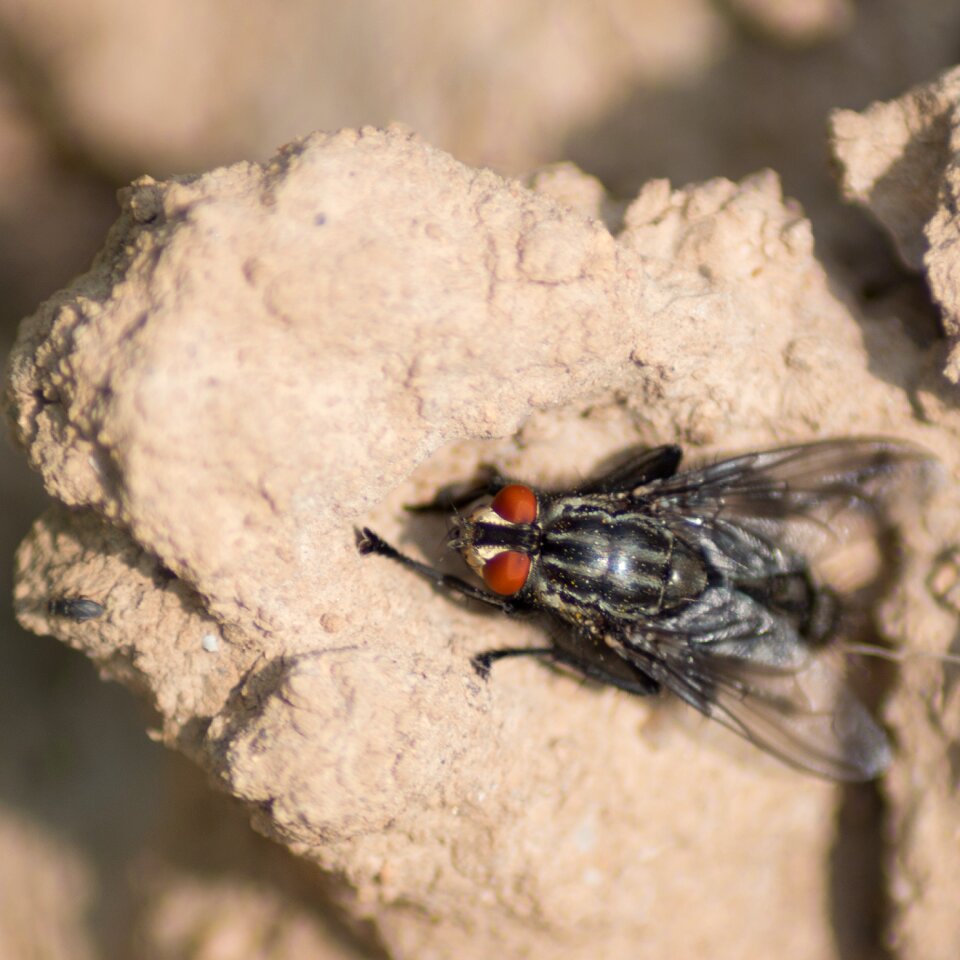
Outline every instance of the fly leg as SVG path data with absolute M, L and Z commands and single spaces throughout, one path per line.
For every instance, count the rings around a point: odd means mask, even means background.
M 555 658 L 557 651 L 554 647 L 525 647 L 523 648 L 503 648 L 486 651 L 471 658 L 471 663 L 480 677 L 487 679 L 492 663 L 501 659 L 524 656 L 534 656 Z
M 455 484 L 445 487 L 438 492 L 434 499 L 426 503 L 406 506 L 407 511 L 415 513 L 438 513 L 449 514 L 471 504 L 481 497 L 495 494 L 509 483 L 496 468 L 490 465 L 482 465 L 475 481 L 465 484 Z
M 495 607 L 508 614 L 518 611 L 517 605 L 504 597 L 491 594 L 459 577 L 441 572 L 402 553 L 367 527 L 355 532 L 358 551 L 363 555 L 375 554 L 389 558 L 414 572 L 443 591 L 460 595 Z
M 491 650 L 474 656 L 471 662 L 478 674 L 486 680 L 493 662 L 498 660 L 523 656 L 547 657 L 554 663 L 569 667 L 589 680 L 611 685 L 636 695 L 648 695 L 657 693 L 661 688 L 658 682 L 641 671 L 615 655 L 609 665 L 601 661 L 594 662 L 585 657 L 580 657 L 559 647 L 545 647 L 506 648 Z
M 640 451 L 623 460 L 606 473 L 593 479 L 578 487 L 577 492 L 583 494 L 609 494 L 629 492 L 643 485 L 675 475 L 682 458 L 682 449 L 676 445 L 664 445 Z

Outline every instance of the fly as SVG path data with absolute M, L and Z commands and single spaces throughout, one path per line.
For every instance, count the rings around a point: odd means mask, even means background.
M 105 611 L 103 605 L 89 598 L 83 597 L 62 597 L 49 599 L 47 606 L 49 615 L 67 618 L 77 623 L 81 623 L 101 617 Z
M 670 444 L 632 455 L 615 468 L 571 491 L 550 492 L 495 476 L 458 494 L 443 493 L 415 510 L 455 512 L 447 544 L 459 552 L 484 585 L 444 573 L 403 554 L 368 528 L 356 532 L 359 551 L 390 557 L 448 593 L 480 601 L 509 614 L 544 613 L 557 627 L 548 646 L 498 649 L 476 655 L 473 666 L 485 677 L 494 661 L 517 656 L 540 655 L 590 678 L 642 696 L 666 690 L 781 760 L 822 777 L 845 781 L 869 780 L 883 773 L 892 755 L 887 737 L 844 681 L 840 649 L 855 587 L 830 586 L 816 570 L 819 559 L 862 542 L 876 547 L 888 526 L 882 501 L 913 472 L 931 470 L 936 461 L 925 451 L 900 441 L 874 438 L 825 441 L 748 454 L 679 473 L 682 449 Z

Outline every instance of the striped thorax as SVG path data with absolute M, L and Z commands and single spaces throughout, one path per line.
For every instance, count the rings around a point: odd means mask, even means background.
M 548 495 L 514 483 L 456 523 L 449 541 L 493 590 L 502 595 L 520 594 L 574 624 L 599 624 L 611 618 L 629 623 L 676 610 L 699 597 L 708 584 L 708 569 L 700 551 L 637 507 L 635 500 L 607 495 Z

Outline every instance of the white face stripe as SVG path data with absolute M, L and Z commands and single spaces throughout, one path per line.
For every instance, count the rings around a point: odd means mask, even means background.
M 506 552 L 508 548 L 496 545 L 476 546 L 470 532 L 475 524 L 482 523 L 506 527 L 517 526 L 512 522 L 502 517 L 493 510 L 490 504 L 482 504 L 474 509 L 468 516 L 458 522 L 461 534 L 458 547 L 467 563 L 476 574 L 482 578 L 482 572 L 486 563 L 495 556 L 501 553 Z

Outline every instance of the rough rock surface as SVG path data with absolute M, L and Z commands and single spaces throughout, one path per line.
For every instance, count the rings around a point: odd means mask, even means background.
M 402 130 L 361 130 L 296 141 L 263 166 L 240 164 L 185 181 L 139 181 L 123 195 L 123 213 L 93 269 L 26 320 L 11 363 L 9 392 L 18 436 L 60 506 L 41 518 L 20 551 L 17 601 L 22 622 L 85 650 L 107 674 L 133 686 L 159 711 L 162 738 L 190 755 L 252 809 L 258 828 L 345 879 L 354 915 L 369 916 L 394 957 L 491 957 L 828 956 L 845 933 L 843 841 L 834 835 L 835 789 L 787 770 L 685 710 L 590 688 L 533 663 L 504 664 L 483 684 L 468 665 L 472 652 L 535 640 L 538 630 L 454 605 L 390 564 L 356 555 L 352 526 L 363 522 L 434 559 L 442 529 L 399 509 L 488 461 L 544 484 L 577 478 L 629 443 L 676 440 L 713 452 L 837 434 L 880 433 L 913 438 L 939 452 L 954 475 L 958 460 L 950 392 L 936 380 L 937 349 L 916 343 L 896 319 L 861 325 L 814 256 L 810 226 L 770 173 L 678 189 L 652 181 L 617 219 L 595 182 L 566 167 L 523 184 L 463 166 Z M 960 543 L 960 504 L 949 490 L 934 532 L 917 527 L 901 588 L 881 611 L 887 630 L 941 650 L 951 642 L 953 618 L 932 605 L 926 583 L 936 551 Z M 892 780 L 900 811 L 932 798 L 921 770 L 945 770 L 954 728 L 914 707 L 938 689 L 944 717 L 957 714 L 956 690 L 920 670 L 891 712 L 905 745 Z M 80 624 L 47 615 L 49 596 L 92 596 L 106 607 L 102 618 Z M 955 894 L 957 883 L 928 873 L 901 898 L 909 912 Z M 946 825 L 951 803 L 942 777 L 936 795 Z M 944 936 L 960 940 L 955 917 L 941 911 Z M 948 411 L 922 424 L 917 408 Z M 730 917 L 749 917 L 730 938 Z
M 889 232 L 904 263 L 912 270 L 925 271 L 933 297 L 940 308 L 945 329 L 953 345 L 944 370 L 953 383 L 960 381 L 960 282 L 952 250 L 958 238 L 956 211 L 960 190 L 960 132 L 960 112 L 960 69 L 952 69 L 931 83 L 913 89 L 897 100 L 875 104 L 861 113 L 837 110 L 831 120 L 833 149 L 841 169 L 846 198 L 865 206 Z
M 861 114 L 840 111 L 833 119 L 834 149 L 843 167 L 847 196 L 867 206 L 892 236 L 906 264 L 925 271 L 951 345 L 944 372 L 955 384 L 960 378 L 960 264 L 957 257 L 957 205 L 960 194 L 960 70 L 954 69 L 927 85 L 916 88 L 895 101 L 875 104 Z M 960 888 L 960 845 L 958 841 L 957 672 L 951 667 L 937 684 L 931 678 L 929 699 L 902 696 L 894 704 L 890 715 L 907 729 L 902 746 L 914 758 L 910 767 L 897 769 L 888 779 L 896 843 L 891 864 L 891 895 L 896 908 L 895 941 L 903 956 L 954 957 L 960 940 L 953 892 Z M 957 392 L 927 379 L 916 393 L 920 415 L 939 425 L 951 450 L 958 448 Z M 960 609 L 957 587 L 958 553 L 948 544 L 931 571 L 930 586 L 947 616 L 955 618 Z M 931 710 L 938 716 L 953 717 L 936 736 L 917 736 L 919 716 Z M 954 633 L 952 649 L 957 650 L 958 640 Z

